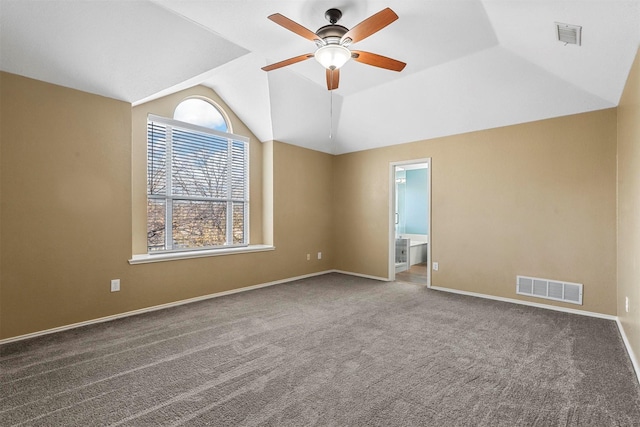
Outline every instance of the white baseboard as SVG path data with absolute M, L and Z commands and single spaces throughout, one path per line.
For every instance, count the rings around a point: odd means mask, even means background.
M 621 335 L 631 361 L 635 372 L 637 381 L 640 383 L 640 365 L 632 348 L 626 334 L 623 326 L 618 317 L 616 321 Z
M 509 298 L 501 297 L 478 293 L 442 287 L 432 286 L 431 289 L 441 291 L 488 299 L 517 304 L 552 310 L 598 318 L 617 321 L 617 316 L 599 313 L 562 307 L 539 303 L 532 302 Z
M 346 271 L 338 270 L 332 270 L 328 272 L 330 272 L 337 273 L 354 276 L 371 279 L 380 281 L 384 281 L 388 282 L 391 281 L 387 278 L 376 276 L 369 275 L 358 273 Z
M 81 327 L 105 322 L 131 316 L 137 315 L 196 302 L 228 295 L 257 289 L 298 280 L 334 272 L 334 270 L 323 271 L 280 280 L 230 290 L 177 301 L 112 315 L 86 321 L 71 324 L 18 336 L 8 338 L 0 340 L 0 345 L 32 338 Z

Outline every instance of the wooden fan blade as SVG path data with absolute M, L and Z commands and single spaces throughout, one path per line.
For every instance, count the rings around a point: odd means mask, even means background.
M 287 59 L 273 64 L 262 67 L 262 70 L 269 71 L 283 67 L 296 63 L 303 61 L 310 58 L 315 56 L 312 54 L 305 54 Z
M 345 33 L 341 39 L 341 43 L 343 43 L 348 39 L 352 39 L 351 43 L 358 42 L 375 33 L 398 19 L 397 14 L 389 8 L 387 8 L 366 19 L 352 28 L 346 33 Z
M 365 64 L 398 72 L 404 70 L 406 63 L 390 58 L 380 55 L 368 52 L 362 51 L 352 51 L 352 57 L 355 61 L 360 62 Z
M 268 16 L 268 20 L 269 19 L 283 27 L 311 41 L 321 40 L 315 33 L 305 27 L 286 17 L 278 13 Z
M 328 90 L 333 90 L 338 88 L 339 82 L 339 78 L 340 74 L 339 69 L 332 70 L 328 69 L 326 70 L 326 74 L 327 86 Z

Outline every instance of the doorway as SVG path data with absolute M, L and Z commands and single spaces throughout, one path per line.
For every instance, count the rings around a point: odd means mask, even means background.
M 389 183 L 390 187 L 389 232 L 389 280 L 399 280 L 431 286 L 431 158 L 420 159 L 390 163 Z

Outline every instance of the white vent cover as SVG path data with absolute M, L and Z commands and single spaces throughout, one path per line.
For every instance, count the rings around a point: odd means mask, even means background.
M 519 294 L 560 301 L 582 305 L 583 289 L 582 284 L 524 276 L 517 276 L 516 293 Z
M 581 45 L 581 26 L 568 24 L 564 23 L 555 22 L 557 40 L 564 43 L 565 45 L 569 44 L 573 44 L 579 46 Z

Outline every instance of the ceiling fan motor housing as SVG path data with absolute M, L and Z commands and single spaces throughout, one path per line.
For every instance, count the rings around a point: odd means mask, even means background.
M 340 25 L 332 24 L 324 26 L 317 30 L 316 34 L 323 40 L 328 44 L 336 44 L 340 43 L 342 36 L 347 33 L 348 29 Z

